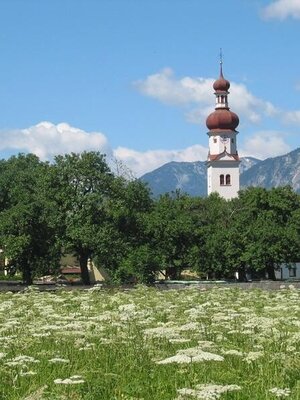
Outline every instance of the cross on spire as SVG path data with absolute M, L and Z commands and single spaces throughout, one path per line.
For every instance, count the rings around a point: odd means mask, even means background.
M 220 48 L 219 58 L 220 60 L 220 76 L 223 77 L 223 73 L 222 69 L 223 63 L 223 55 L 222 48 Z

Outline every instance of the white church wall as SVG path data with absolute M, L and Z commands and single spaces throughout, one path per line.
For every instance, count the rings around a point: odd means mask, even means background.
M 218 154 L 223 153 L 225 149 L 230 154 L 236 154 L 237 152 L 236 141 L 236 132 L 226 132 L 222 133 L 217 134 L 219 135 L 211 134 L 210 135 L 209 140 L 209 144 L 210 154 Z
M 208 169 L 208 195 L 214 192 L 218 192 L 220 196 L 228 200 L 232 198 L 237 197 L 239 189 L 239 171 L 238 162 L 227 161 L 217 161 L 216 163 L 209 166 Z M 224 185 L 220 185 L 220 175 L 224 175 Z M 230 175 L 230 184 L 226 186 L 226 175 Z

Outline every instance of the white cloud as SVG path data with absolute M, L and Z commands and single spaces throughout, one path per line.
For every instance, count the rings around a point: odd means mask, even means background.
M 101 132 L 86 132 L 78 128 L 73 127 L 66 123 L 61 123 L 56 125 L 49 122 L 42 122 L 34 126 L 24 129 L 0 132 L 0 151 L 9 150 L 14 150 L 17 152 L 30 152 L 35 154 L 44 160 L 51 159 L 58 154 L 64 154 L 72 152 L 79 153 L 85 150 L 90 151 L 99 151 L 108 155 L 107 161 L 115 171 L 116 167 L 128 176 L 131 176 L 130 171 L 138 177 L 159 167 L 166 163 L 173 161 L 185 161 L 189 162 L 205 160 L 207 156 L 208 148 L 198 144 L 184 149 L 174 150 L 158 150 L 138 151 L 123 147 L 119 147 L 112 150 L 106 137 Z M 284 141 L 284 135 L 277 132 L 267 131 L 257 133 L 245 141 L 243 148 L 239 152 L 241 156 L 253 156 L 262 159 L 288 152 L 290 148 Z M 298 116 L 300 121 L 300 111 Z
M 212 91 L 213 79 L 195 78 L 186 77 L 179 80 L 175 80 L 173 71 L 169 68 L 166 68 L 155 74 L 148 76 L 145 80 L 140 80 L 134 83 L 135 87 L 142 93 L 146 95 L 157 99 L 164 103 L 174 105 L 187 105 L 191 103 L 203 103 L 210 104 L 213 100 Z
M 296 19 L 300 19 L 300 1 L 298 0 L 276 0 L 271 3 L 265 7 L 262 11 L 262 16 L 267 19 L 273 19 L 271 18 L 283 20 L 289 17 L 292 17 Z
M 213 83 L 216 79 L 208 78 L 197 78 L 185 77 L 181 79 L 176 79 L 173 72 L 170 68 L 166 68 L 159 72 L 149 76 L 142 80 L 135 82 L 136 87 L 142 94 L 156 99 L 166 104 L 181 106 L 185 108 L 186 119 L 190 122 L 204 124 L 207 116 L 214 108 Z M 260 121 L 263 116 L 272 116 L 279 112 L 270 102 L 257 98 L 249 91 L 245 85 L 232 82 L 230 90 L 232 94 L 229 99 L 229 103 L 233 111 L 245 120 L 246 119 L 252 123 L 256 123 Z
M 185 113 L 186 120 L 191 123 L 196 124 L 205 124 L 206 119 L 209 115 L 211 113 L 215 110 L 212 106 L 203 106 L 201 107 L 196 107 L 192 108 L 186 112 Z
M 246 156 L 252 156 L 259 159 L 265 159 L 269 157 L 273 157 L 284 154 L 288 153 L 291 149 L 289 145 L 284 141 L 284 134 L 277 131 L 261 131 L 246 139 L 242 147 L 239 152 L 241 157 Z
M 285 123 L 294 124 L 299 124 L 300 122 L 300 110 L 293 110 L 295 111 L 290 111 L 283 113 L 282 114 L 282 118 Z
M 202 160 L 206 159 L 208 150 L 206 147 L 199 145 L 194 145 L 185 149 L 177 150 L 151 150 L 143 152 L 139 152 L 128 148 L 120 147 L 114 150 L 114 156 L 118 159 L 125 163 L 125 165 L 139 176 L 140 176 L 161 166 L 170 161 L 189 161 L 189 162 Z
M 47 160 L 51 159 L 56 155 L 74 152 L 79 153 L 83 151 L 99 151 L 108 155 L 107 160 L 113 169 L 120 168 L 124 171 L 129 174 L 128 169 L 132 171 L 134 175 L 140 176 L 170 161 L 191 161 L 204 160 L 207 155 L 207 148 L 200 145 L 192 146 L 182 150 L 152 150 L 141 152 L 135 150 L 122 147 L 112 150 L 105 135 L 99 132 L 87 132 L 78 128 L 73 127 L 66 123 L 61 123 L 56 125 L 50 122 L 43 122 L 25 129 L 19 129 L 8 131 L 0 131 L 0 151 L 4 151 L 28 152 L 36 154 L 40 159 Z M 124 163 L 124 166 L 119 165 L 118 162 Z
M 231 85 L 231 95 L 229 100 L 231 108 L 241 116 L 245 117 L 252 123 L 258 123 L 263 116 L 275 116 L 279 112 L 272 103 L 269 102 L 256 97 L 250 92 L 248 90 L 244 84 L 237 84 L 233 82 Z
M 152 150 L 141 152 L 122 147 L 115 149 L 113 153 L 116 158 L 121 161 L 139 177 L 146 173 L 151 171 L 171 161 L 185 161 L 189 162 L 198 161 L 203 161 L 207 159 L 208 148 L 200 145 L 195 145 L 184 149 L 178 150 Z M 285 134 L 275 131 L 261 131 L 248 138 L 240 148 L 239 153 L 241 157 L 248 156 L 252 156 L 259 159 L 264 159 L 288 153 L 291 149 L 289 145 L 284 141 Z
M 110 151 L 107 139 L 101 132 L 92 132 L 88 133 L 78 128 L 75 128 L 66 123 L 61 123 L 57 125 L 47 122 L 43 122 L 25 129 L 18 129 L 10 131 L 0 131 L 0 150 L 14 150 L 33 153 L 42 159 L 51 159 L 54 155 L 75 152 L 77 153 L 86 150 L 96 150 L 105 153 L 109 153 Z

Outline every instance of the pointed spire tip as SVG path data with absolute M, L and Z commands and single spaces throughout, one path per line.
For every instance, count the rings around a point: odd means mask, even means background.
M 222 68 L 223 64 L 223 55 L 222 48 L 220 48 L 220 77 L 224 78 L 223 77 L 223 72 Z

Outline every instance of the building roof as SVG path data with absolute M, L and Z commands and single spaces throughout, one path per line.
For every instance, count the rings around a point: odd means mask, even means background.
M 209 154 L 208 157 L 208 161 L 214 161 L 219 160 L 224 157 L 227 156 L 232 159 L 236 161 L 240 161 L 239 156 L 238 154 L 231 154 L 226 152 L 228 151 L 224 150 L 222 153 L 216 154 Z
M 232 112 L 228 109 L 216 109 L 215 111 L 208 116 L 206 122 L 207 128 L 211 131 L 219 130 L 217 131 L 226 130 L 230 130 L 235 131 L 235 130 L 239 124 L 239 117 L 233 112 Z
M 213 87 L 216 92 L 228 92 L 228 91 L 230 87 L 230 82 L 224 78 L 222 68 L 222 62 L 220 62 L 220 75 L 218 79 L 214 82 Z
M 64 274 L 81 274 L 81 269 L 80 267 L 76 267 L 66 266 L 61 269 L 61 273 Z

